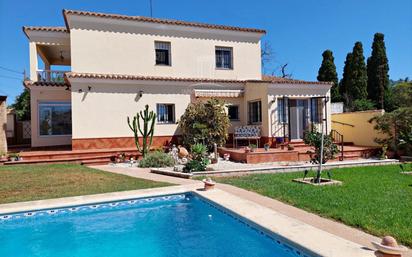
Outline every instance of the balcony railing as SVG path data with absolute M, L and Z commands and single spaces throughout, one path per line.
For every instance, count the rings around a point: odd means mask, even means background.
M 49 82 L 64 83 L 64 75 L 65 71 L 61 71 L 45 70 L 41 70 L 37 71 L 37 81 L 42 82 Z

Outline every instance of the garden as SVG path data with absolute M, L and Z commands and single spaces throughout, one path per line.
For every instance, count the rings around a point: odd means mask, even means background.
M 410 247 L 412 246 L 412 221 L 411 217 L 412 203 L 412 176 L 402 171 L 412 170 L 412 164 L 407 164 L 402 167 L 395 165 L 360 167 L 336 169 L 331 170 L 333 178 L 342 182 L 340 186 L 311 186 L 293 182 L 293 179 L 304 176 L 302 172 L 269 174 L 260 174 L 232 177 L 213 177 L 217 182 L 230 184 L 286 203 L 317 214 L 321 216 L 330 218 L 360 229 L 377 236 L 392 235 L 402 243 Z
M 158 182 L 131 177 L 98 170 L 75 164 L 54 164 L 42 165 L 32 165 L 0 166 L 0 175 L 1 179 L 0 190 L 0 204 L 24 201 L 28 201 L 55 198 L 84 195 L 150 188 L 168 186 L 172 185 L 168 183 Z

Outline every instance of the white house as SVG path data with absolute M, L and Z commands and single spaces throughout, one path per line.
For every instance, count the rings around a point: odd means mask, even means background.
M 330 83 L 295 80 L 261 75 L 261 38 L 266 32 L 260 29 L 246 28 L 143 17 L 68 10 L 62 10 L 66 27 L 24 27 L 23 31 L 28 37 L 30 48 L 30 81 L 25 82 L 31 93 L 32 147 L 71 145 L 73 149 L 113 148 L 130 147 L 135 144 L 125 118 L 143 109 L 146 104 L 158 114 L 154 143 L 160 147 L 180 136 L 177 122 L 190 102 L 215 96 L 225 100 L 232 124 L 231 131 L 237 126 L 248 124 L 260 125 L 262 130 L 262 142 L 270 141 L 277 137 L 286 137 L 291 140 L 299 140 L 308 126 L 320 124 L 322 118 L 326 120 L 325 130 L 330 131 Z M 44 69 L 39 69 L 39 57 L 44 65 Z

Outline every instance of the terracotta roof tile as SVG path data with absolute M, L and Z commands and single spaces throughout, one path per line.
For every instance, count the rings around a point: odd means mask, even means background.
M 333 83 L 331 82 L 326 82 L 312 81 L 308 81 L 292 79 L 279 77 L 276 76 L 262 75 L 262 79 L 261 81 L 279 84 L 289 84 L 287 83 L 294 84 L 315 84 L 330 85 Z M 258 82 L 260 82 L 259 79 Z
M 79 78 L 100 79 L 104 79 L 127 80 L 141 80 L 162 81 L 166 81 L 189 82 L 193 82 L 216 83 L 238 83 L 247 82 L 244 80 L 232 80 L 218 79 L 196 78 L 186 78 L 166 77 L 144 76 L 135 75 L 115 74 L 105 74 L 89 73 L 85 73 L 67 72 L 65 74 L 66 78 Z
M 39 81 L 35 82 L 27 80 L 25 81 L 23 81 L 23 85 L 27 88 L 35 86 L 40 86 L 57 87 L 70 87 L 70 84 L 63 82 L 47 82 Z
M 44 31 L 59 32 L 63 32 L 67 33 L 68 31 L 66 27 L 57 27 L 39 26 L 23 26 L 23 30 L 26 31 L 30 30 L 33 31 Z
M 67 21 L 66 16 L 69 15 L 78 15 L 96 17 L 108 18 L 126 20 L 131 20 L 143 22 L 157 23 L 162 24 L 173 25 L 186 26 L 206 28 L 212 29 L 227 30 L 246 32 L 261 33 L 265 34 L 266 32 L 265 30 L 252 28 L 245 28 L 230 26 L 210 24 L 203 23 L 182 21 L 178 20 L 153 18 L 141 16 L 130 16 L 126 15 L 112 14 L 93 12 L 87 11 L 67 10 L 63 10 L 63 14 L 66 21 Z
M 56 32 L 69 33 L 69 32 L 66 27 L 56 27 L 38 26 L 24 26 L 22 27 L 23 31 L 27 37 L 28 39 L 29 37 L 27 33 L 29 31 L 41 31 Z

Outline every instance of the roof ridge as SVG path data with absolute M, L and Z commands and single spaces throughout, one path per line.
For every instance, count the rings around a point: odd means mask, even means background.
M 229 30 L 245 32 L 261 33 L 266 34 L 266 31 L 262 29 L 241 27 L 226 25 L 211 24 L 199 22 L 181 21 L 183 20 L 172 19 L 156 18 L 144 16 L 137 16 L 118 14 L 107 13 L 87 11 L 63 9 L 63 13 L 65 21 L 67 20 L 66 17 L 68 14 L 79 15 L 108 18 L 128 20 L 134 20 L 144 22 L 148 22 L 165 24 L 172 25 L 188 26 L 199 27 L 214 29 Z

